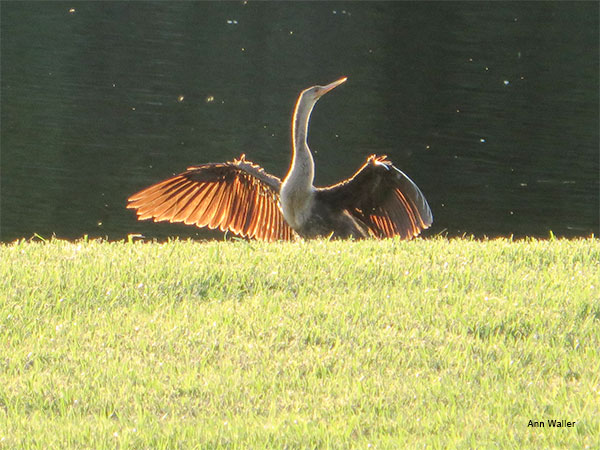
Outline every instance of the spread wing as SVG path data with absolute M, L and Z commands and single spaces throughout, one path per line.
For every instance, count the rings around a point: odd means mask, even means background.
M 127 208 L 135 209 L 139 220 L 152 219 L 156 222 L 162 221 L 179 222 L 200 227 L 218 228 L 222 231 L 228 230 L 237 235 L 266 241 L 283 240 L 292 240 L 296 234 L 285 221 L 278 204 L 281 180 L 265 172 L 261 167 L 246 160 L 243 154 L 240 159 L 224 163 L 212 163 L 188 168 L 185 172 L 155 184 L 129 197 Z
M 350 179 L 329 187 L 318 189 L 317 194 L 324 201 L 331 205 L 345 209 L 356 218 L 364 223 L 373 237 L 384 238 L 399 236 L 404 239 L 409 239 L 418 235 L 424 229 L 428 228 L 433 223 L 433 216 L 430 208 L 423 194 L 417 186 L 410 178 L 397 168 L 384 156 L 370 155 L 366 162 Z

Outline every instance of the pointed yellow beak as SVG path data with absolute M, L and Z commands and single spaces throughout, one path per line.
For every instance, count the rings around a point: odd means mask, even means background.
M 318 98 L 335 88 L 343 83 L 347 80 L 347 77 L 344 77 L 327 85 L 322 87 L 321 88 L 318 93 Z

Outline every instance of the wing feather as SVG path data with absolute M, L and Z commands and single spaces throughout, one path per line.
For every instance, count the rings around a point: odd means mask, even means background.
M 261 240 L 268 240 L 267 235 L 268 235 L 269 217 L 269 208 L 268 204 L 269 204 L 268 200 L 265 195 L 261 195 L 261 216 L 260 220 L 261 226 L 258 231 L 261 235 Z
M 230 208 L 231 210 L 231 200 L 233 191 L 230 185 L 225 191 L 220 205 L 220 209 L 218 212 L 218 216 L 217 225 L 221 231 L 225 231 L 228 229 L 222 225 L 227 222 L 227 219 L 231 213 Z
M 265 226 L 263 228 L 263 234 L 264 240 L 271 242 L 272 240 L 272 231 L 273 209 L 274 203 L 267 200 L 265 202 L 264 222 Z
M 296 234 L 285 221 L 279 206 L 280 179 L 267 173 L 257 165 L 244 159 L 244 155 L 239 159 L 224 163 L 213 163 L 190 167 L 184 172 L 157 183 L 132 195 L 128 200 L 128 208 L 135 209 L 139 220 L 152 219 L 156 221 L 182 222 L 200 227 L 218 228 L 223 231 L 228 230 L 240 236 L 264 240 L 290 240 L 296 238 Z
M 197 217 L 196 226 L 201 227 L 206 227 L 210 221 L 212 214 L 212 206 L 214 201 L 217 196 L 218 198 L 218 193 L 221 187 L 219 183 L 214 183 L 214 185 L 201 202 L 198 206 L 197 211 Z
M 258 193 L 254 198 L 254 205 L 253 205 L 255 213 L 251 220 L 251 224 L 249 230 L 249 235 L 252 237 L 257 237 L 258 231 L 258 227 L 260 226 L 260 222 L 263 211 L 262 205 L 262 201 L 263 197 Z
M 218 224 L 217 221 L 218 212 L 224 193 L 226 187 L 224 183 L 218 183 L 214 194 L 210 203 L 206 209 L 206 225 L 211 229 L 215 229 Z
M 190 189 L 185 198 L 182 199 L 182 204 L 178 211 L 174 213 L 172 218 L 170 220 L 173 222 L 183 222 L 189 215 L 193 210 L 195 206 L 194 200 L 203 190 L 204 186 L 193 185 Z
M 188 217 L 184 221 L 184 223 L 190 225 L 195 225 L 201 228 L 200 222 L 204 213 L 203 209 L 205 201 L 209 196 L 212 197 L 213 193 L 217 186 L 215 183 L 210 184 L 201 186 L 204 187 L 198 195 L 196 199 L 194 199 L 194 209 L 190 213 Z
M 153 214 L 163 217 L 163 220 L 169 220 L 170 212 L 174 206 L 176 206 L 180 199 L 185 197 L 185 194 L 190 187 L 188 183 L 184 184 L 180 184 L 177 188 L 172 190 L 168 193 L 154 200 L 150 206 L 152 207 Z
M 270 242 L 274 240 L 275 225 L 276 211 L 277 205 L 272 202 L 267 202 L 267 219 L 266 236 L 266 240 Z
M 187 181 L 178 177 L 173 179 L 171 184 L 166 185 L 160 182 L 163 186 L 157 188 L 152 186 L 146 190 L 142 191 L 129 199 L 131 207 L 136 208 L 140 205 L 145 205 L 150 206 L 158 199 L 178 189 L 183 184 Z M 142 196 L 139 194 L 145 194 Z
M 228 216 L 230 213 L 230 207 L 232 191 L 231 186 L 230 186 L 224 190 L 222 198 L 218 209 L 216 215 L 213 219 L 221 231 L 225 231 L 227 229 L 223 225 L 226 221 Z
M 182 207 L 185 204 L 186 200 L 189 196 L 189 192 L 193 190 L 193 186 L 190 185 L 181 190 L 177 197 L 168 201 L 170 205 L 163 213 L 162 215 L 165 220 L 173 221 L 173 217 Z
M 243 228 L 243 222 L 245 217 L 245 213 L 247 204 L 247 200 L 246 195 L 248 191 L 243 188 L 240 180 L 236 178 L 234 185 L 235 193 L 234 197 L 235 203 L 232 213 L 233 220 L 232 225 L 232 230 L 236 233 L 240 233 Z
M 415 214 L 416 208 L 414 203 L 410 202 L 406 197 L 400 190 L 396 189 L 393 196 L 396 200 L 396 207 L 401 205 L 403 209 L 398 210 L 406 213 L 402 217 L 404 223 L 406 223 L 406 229 L 410 229 L 418 233 L 420 226 L 421 228 L 424 224 L 422 220 L 420 220 L 420 224 L 417 224 L 417 218 L 418 214 Z
M 128 201 L 133 204 L 138 200 L 142 199 L 146 202 L 151 198 L 156 196 L 153 194 L 163 195 L 166 191 L 171 189 L 177 186 L 181 182 L 185 182 L 186 180 L 179 176 L 177 176 L 170 179 L 165 180 L 149 187 L 129 197 Z

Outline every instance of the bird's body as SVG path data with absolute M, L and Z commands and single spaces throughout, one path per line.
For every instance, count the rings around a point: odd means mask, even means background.
M 246 159 L 244 155 L 231 162 L 205 164 L 189 168 L 185 172 L 151 186 L 131 196 L 127 207 L 136 209 L 139 221 L 151 218 L 155 221 L 183 222 L 201 227 L 218 228 L 246 237 L 269 241 L 293 239 L 297 237 L 380 238 L 399 236 L 406 239 L 412 238 L 431 225 L 433 218 L 427 201 L 415 183 L 383 156 L 371 155 L 360 169 L 350 178 L 329 187 L 317 188 L 313 185 L 315 172 L 314 163 L 307 141 L 309 118 L 318 98 L 347 80 L 343 78 L 326 86 L 315 86 L 302 91 L 296 105 L 292 123 L 293 154 L 290 169 L 283 182 Z

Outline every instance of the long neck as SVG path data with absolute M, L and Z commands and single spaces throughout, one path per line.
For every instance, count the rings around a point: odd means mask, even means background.
M 306 100 L 302 95 L 297 102 L 293 117 L 292 138 L 293 153 L 291 166 L 285 181 L 294 185 L 298 190 L 309 191 L 313 189 L 314 173 L 314 162 L 309 148 L 307 142 L 308 126 L 311 113 L 316 101 Z

